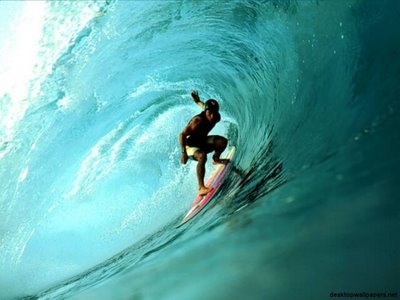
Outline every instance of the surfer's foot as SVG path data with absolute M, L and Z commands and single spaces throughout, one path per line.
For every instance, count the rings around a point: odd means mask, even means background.
M 200 188 L 199 189 L 199 194 L 200 196 L 204 196 L 210 192 L 211 190 L 211 189 L 205 186 Z
M 213 162 L 211 162 L 215 165 L 220 164 L 226 165 L 231 161 L 228 159 L 221 159 L 213 157 Z

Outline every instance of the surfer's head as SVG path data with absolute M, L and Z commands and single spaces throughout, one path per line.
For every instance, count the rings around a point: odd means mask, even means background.
M 210 110 L 216 112 L 220 111 L 219 110 L 219 106 L 218 102 L 214 99 L 210 99 L 206 101 L 205 104 L 204 110 Z

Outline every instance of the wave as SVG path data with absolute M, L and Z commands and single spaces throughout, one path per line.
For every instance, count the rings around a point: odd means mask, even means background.
M 14 20 L 16 40 L 2 47 L 4 61 L 17 53 L 28 54 L 26 76 L 16 79 L 22 73 L 14 71 L 9 83 L 0 90 L 1 103 L 0 178 L 3 188 L 1 199 L 1 264 L 9 277 L 0 276 L 1 286 L 7 298 L 39 293 L 40 297 L 70 297 L 105 280 L 117 281 L 122 271 L 133 276 L 138 269 L 150 276 L 151 267 L 146 271 L 145 262 L 161 263 L 160 252 L 169 253 L 175 246 L 190 247 L 199 239 L 210 240 L 207 232 L 232 224 L 246 212 L 259 207 L 259 214 L 271 213 L 265 203 L 281 203 L 271 192 L 286 193 L 282 203 L 298 205 L 301 210 L 319 208 L 320 195 L 328 183 L 343 184 L 355 169 L 359 170 L 371 158 L 363 155 L 355 166 L 352 153 L 362 148 L 377 149 L 374 132 L 382 132 L 388 124 L 397 123 L 399 91 L 396 83 L 399 78 L 395 42 L 399 36 L 398 30 L 388 25 L 395 20 L 398 7 L 388 0 L 378 7 L 373 1 L 307 2 L 285 1 L 245 1 L 220 4 L 207 2 L 196 4 L 184 2 L 72 2 L 26 3 Z M 214 98 L 220 101 L 222 119 L 214 132 L 228 137 L 230 144 L 236 146 L 235 167 L 222 187 L 210 209 L 191 227 L 176 232 L 174 225 L 187 209 L 196 191 L 195 164 L 181 165 L 179 159 L 178 133 L 199 108 L 190 101 L 191 89 L 199 90 L 202 99 Z M 19 42 L 28 27 L 35 28 L 29 51 Z M 301 202 L 302 189 L 292 185 L 303 179 L 312 196 Z M 20 23 L 32 9 L 40 13 L 40 17 Z M 392 152 L 388 152 L 387 159 L 399 166 Z M 250 227 L 250 235 L 259 231 L 255 225 Z M 185 295 L 192 297 L 197 293 L 195 289 Z M 112 287 L 118 291 L 122 289 L 116 282 Z

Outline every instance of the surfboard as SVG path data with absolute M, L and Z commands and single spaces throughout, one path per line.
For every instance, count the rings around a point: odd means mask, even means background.
M 227 165 L 218 164 L 214 171 L 210 175 L 206 182 L 206 186 L 211 188 L 210 192 L 203 196 L 197 195 L 192 203 L 190 208 L 188 212 L 182 220 L 177 226 L 177 227 L 181 226 L 190 220 L 200 212 L 213 198 L 213 197 L 219 188 L 232 163 L 232 159 L 234 155 L 236 147 L 232 146 L 224 159 L 229 159 L 230 161 Z

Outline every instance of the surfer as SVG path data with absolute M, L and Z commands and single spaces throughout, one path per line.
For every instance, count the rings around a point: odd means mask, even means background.
M 193 117 L 179 135 L 179 140 L 182 152 L 181 163 L 186 164 L 189 157 L 197 161 L 198 163 L 196 168 L 199 190 L 199 195 L 205 196 L 211 189 L 204 184 L 205 168 L 205 164 L 207 160 L 207 154 L 214 151 L 213 160 L 213 164 L 226 164 L 230 161 L 226 159 L 220 159 L 220 156 L 227 146 L 228 140 L 224 137 L 217 135 L 207 135 L 220 120 L 221 118 L 219 111 L 219 103 L 214 99 L 209 99 L 204 104 L 200 99 L 197 91 L 192 91 L 191 94 L 192 100 L 204 110 L 201 113 Z

